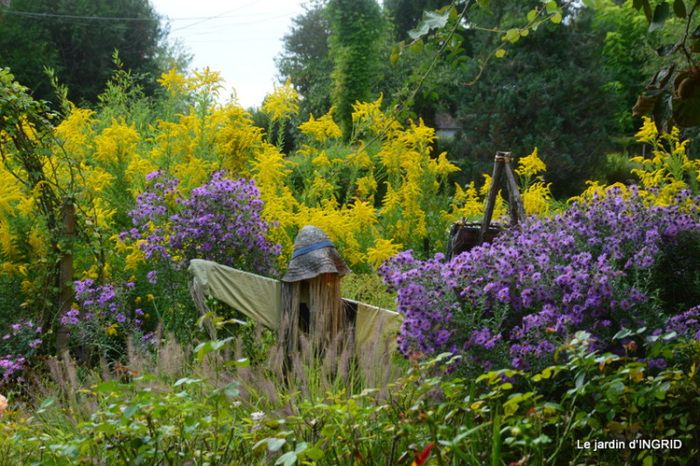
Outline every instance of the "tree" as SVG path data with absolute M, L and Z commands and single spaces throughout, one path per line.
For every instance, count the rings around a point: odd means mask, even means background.
M 385 29 L 384 21 L 380 7 L 375 0 L 329 0 L 328 11 L 331 35 L 329 39 L 330 51 L 334 66 L 332 75 L 334 83 L 332 100 L 345 140 L 350 137 L 352 126 L 352 106 L 355 102 L 373 100 L 379 81 L 381 68 L 380 57 Z
M 548 181 L 553 182 L 553 193 L 567 196 L 581 189 L 585 180 L 595 177 L 610 146 L 609 129 L 619 104 L 610 104 L 616 98 L 603 87 L 610 80 L 602 63 L 600 51 L 603 37 L 593 31 L 586 10 L 564 10 L 566 22 L 544 25 L 510 47 L 503 60 L 491 61 L 477 81 L 472 86 L 463 86 L 458 97 L 458 116 L 463 128 L 460 142 L 463 152 L 462 166 L 473 166 L 472 178 L 489 165 L 496 150 L 508 150 L 517 155 L 530 153 L 537 146 L 548 166 Z M 483 25 L 509 31 L 513 23 L 524 14 L 511 4 L 491 1 L 492 16 L 479 19 Z M 499 46 L 502 37 L 490 35 L 473 41 L 475 50 L 488 50 Z M 468 76 L 474 76 L 477 72 L 472 69 Z
M 333 68 L 333 61 L 329 55 L 328 44 L 330 33 L 330 26 L 325 11 L 327 2 L 323 0 L 317 0 L 305 6 L 305 12 L 293 19 L 293 25 L 291 31 L 283 37 L 284 49 L 282 54 L 276 61 L 282 82 L 290 80 L 302 98 L 300 105 L 300 115 L 305 121 L 310 113 L 319 116 L 325 114 L 331 105 L 331 95 L 333 84 L 331 76 Z
M 54 68 L 59 81 L 68 86 L 70 100 L 94 102 L 113 72 L 112 57 L 116 48 L 125 67 L 137 74 L 143 74 L 151 78 L 142 80 L 146 88 L 164 69 L 169 51 L 164 42 L 167 33 L 160 23 L 160 19 L 147 0 L 68 0 L 57 2 L 50 0 L 14 0 L 9 7 L 0 9 L 0 66 L 9 66 L 18 80 L 31 88 L 36 96 L 46 99 L 53 99 L 50 82 L 44 71 L 45 67 Z

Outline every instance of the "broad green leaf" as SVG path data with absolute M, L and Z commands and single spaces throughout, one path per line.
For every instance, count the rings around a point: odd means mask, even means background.
M 423 18 L 416 28 L 408 31 L 409 37 L 414 40 L 416 40 L 428 34 L 431 30 L 443 28 L 446 25 L 449 18 L 449 11 L 442 13 L 431 11 L 425 11 L 423 14 Z
M 507 42 L 513 43 L 517 42 L 520 38 L 520 33 L 519 29 L 515 28 L 512 28 L 507 31 L 503 36 L 503 40 Z
M 649 2 L 649 0 L 641 0 L 643 10 L 648 22 L 651 23 L 653 16 L 651 6 Z
M 674 0 L 673 7 L 674 12 L 676 16 L 684 20 L 687 16 L 687 12 L 684 1 L 682 0 Z
M 665 22 L 669 15 L 670 11 L 670 6 L 666 1 L 657 5 L 654 11 L 653 18 L 648 28 L 649 32 L 652 32 L 662 28 Z
M 135 404 L 134 405 L 130 405 L 124 410 L 123 415 L 127 419 L 132 417 L 139 409 L 139 405 Z
M 289 451 L 278 458 L 276 462 L 274 463 L 275 465 L 290 466 L 296 463 L 297 459 L 297 455 L 294 451 Z
M 562 17 L 561 13 L 558 12 L 554 14 L 551 19 L 551 22 L 555 24 L 560 24 L 562 21 Z
M 495 56 L 498 58 L 503 58 L 506 54 L 506 50 L 501 48 L 497 50 L 496 49 Z
M 324 454 L 323 450 L 317 447 L 312 447 L 305 450 L 304 455 L 312 460 L 317 461 L 318 461 L 323 458 Z
M 270 452 L 274 452 L 279 451 L 286 442 L 286 440 L 282 438 L 269 438 L 267 439 L 268 449 Z

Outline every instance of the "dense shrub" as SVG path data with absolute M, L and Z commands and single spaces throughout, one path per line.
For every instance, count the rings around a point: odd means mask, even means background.
M 301 400 L 296 391 L 282 397 L 266 388 L 282 381 L 254 367 L 255 377 L 246 377 L 240 368 L 234 378 L 256 380 L 253 387 L 233 379 L 230 371 L 172 379 L 144 376 L 127 383 L 114 381 L 100 382 L 69 397 L 50 397 L 40 404 L 31 418 L 12 413 L 16 401 L 10 398 L 10 410 L 0 427 L 0 446 L 5 460 L 15 464 L 38 463 L 56 465 L 81 464 L 315 464 L 405 464 L 422 453 L 428 464 L 599 464 L 603 465 L 655 463 L 694 464 L 700 456 L 698 430 L 700 412 L 690 408 L 700 402 L 698 376 L 694 368 L 700 361 L 700 348 L 669 345 L 659 339 L 648 349 L 683 353 L 689 358 L 685 365 L 660 370 L 631 356 L 591 351 L 590 335 L 582 331 L 560 348 L 569 354 L 567 361 L 533 373 L 514 370 L 489 371 L 476 378 L 464 379 L 446 375 L 455 360 L 446 354 L 412 365 L 402 376 L 385 386 L 354 391 L 351 386 L 315 393 Z M 675 440 L 674 448 L 654 449 L 631 443 L 644 439 Z M 624 448 L 581 447 L 601 441 L 623 442 Z M 210 342 L 201 347 L 210 352 L 223 346 L 223 342 Z M 230 367 L 234 361 L 220 361 Z
M 188 196 L 177 193 L 178 180 L 165 177 L 161 172 L 155 172 L 147 176 L 149 183 L 146 190 L 138 196 L 136 208 L 129 213 L 135 228 L 122 234 L 122 238 L 135 241 L 143 252 L 146 259 L 162 259 L 177 268 L 188 264 L 191 259 L 198 258 L 211 260 L 226 265 L 265 274 L 274 273 L 275 257 L 280 253 L 280 245 L 273 245 L 267 238 L 269 225 L 261 216 L 263 204 L 254 181 L 244 179 L 232 180 L 225 178 L 223 172 L 215 172 L 205 185 L 194 188 Z
M 416 351 L 430 353 L 448 350 L 457 353 L 466 352 L 468 364 L 526 369 L 533 365 L 540 367 L 551 358 L 558 345 L 580 330 L 590 331 L 595 348 L 622 352 L 622 347 L 612 343 L 612 336 L 622 329 L 646 327 L 651 331 L 664 329 L 668 318 L 688 309 L 675 307 L 658 299 L 660 283 L 653 281 L 653 268 L 662 258 L 667 245 L 672 244 L 681 233 L 700 231 L 700 219 L 696 208 L 685 209 L 682 205 L 697 205 L 698 199 L 685 192 L 679 194 L 677 202 L 669 207 L 650 206 L 634 188 L 625 193 L 618 189 L 609 190 L 604 196 L 577 203 L 565 212 L 551 218 L 529 219 L 522 227 L 502 234 L 491 244 L 485 244 L 446 262 L 439 256 L 427 261 L 415 261 L 410 251 L 400 254 L 386 263 L 381 270 L 388 284 L 398 291 L 398 308 L 406 317 L 400 334 L 400 349 L 407 356 Z

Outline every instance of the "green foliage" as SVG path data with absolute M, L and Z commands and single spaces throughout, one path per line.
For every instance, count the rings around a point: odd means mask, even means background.
M 303 14 L 293 19 L 292 29 L 283 37 L 284 49 L 282 55 L 275 60 L 280 74 L 291 81 L 296 89 L 303 98 L 300 104 L 300 116 L 305 121 L 311 113 L 317 117 L 326 113 L 331 105 L 333 60 L 329 54 L 328 41 L 330 34 L 330 25 L 325 11 L 327 2 L 319 0 L 306 6 Z
M 698 460 L 698 411 L 692 408 L 700 401 L 700 382 L 696 369 L 700 359 L 698 344 L 669 346 L 658 337 L 649 347 L 683 357 L 681 366 L 658 370 L 630 355 L 601 354 L 589 350 L 589 335 L 582 332 L 561 348 L 560 361 L 533 375 L 510 370 L 486 372 L 472 380 L 446 375 L 454 361 L 447 354 L 419 364 L 414 363 L 404 374 L 383 386 L 333 390 L 298 400 L 294 385 L 265 401 L 260 396 L 271 379 L 267 375 L 252 386 L 240 381 L 251 368 L 235 360 L 223 371 L 208 376 L 199 372 L 175 380 L 141 375 L 131 382 L 105 381 L 78 391 L 72 402 L 60 395 L 46 398 L 29 418 L 12 409 L 1 426 L 0 446 L 7 462 L 53 464 L 191 464 L 195 462 L 249 464 L 393 464 L 405 461 L 431 444 L 429 464 L 510 464 L 527 459 L 528 464 L 594 464 L 608 465 L 656 461 L 691 464 Z M 642 439 L 665 439 L 681 441 L 681 448 L 661 449 L 632 447 L 630 442 Z M 221 353 L 226 342 L 221 341 L 202 346 L 202 362 Z M 594 448 L 597 441 L 625 442 L 626 449 Z
M 352 131 L 352 105 L 358 102 L 375 100 L 374 92 L 379 81 L 380 63 L 380 53 L 385 26 L 379 5 L 373 0 L 330 0 L 328 7 L 328 13 L 331 33 L 329 39 L 331 56 L 334 64 L 333 73 L 334 86 L 332 100 L 345 140 L 349 139 Z
M 621 107 L 609 104 L 612 97 L 605 87 L 608 78 L 600 60 L 601 35 L 591 30 L 590 21 L 582 11 L 567 24 L 542 26 L 528 34 L 527 38 L 509 46 L 507 55 L 503 60 L 490 63 L 478 80 L 472 86 L 462 87 L 455 96 L 457 115 L 463 129 L 458 138 L 463 152 L 452 155 L 455 160 L 463 159 L 476 170 L 467 174 L 472 180 L 490 165 L 495 150 L 509 150 L 516 154 L 526 154 L 535 146 L 549 168 L 546 180 L 553 182 L 552 189 L 555 195 L 571 195 L 583 188 L 583 180 L 592 178 L 605 153 L 610 147 L 609 132 L 615 113 Z M 518 10 L 492 2 L 490 7 L 494 12 L 490 25 L 501 30 L 510 30 L 510 24 L 518 18 Z M 484 36 L 482 42 L 473 46 L 478 49 L 494 49 L 501 40 L 498 36 Z
M 664 63 L 652 78 L 637 100 L 634 109 L 636 115 L 652 114 L 659 129 L 668 131 L 673 125 L 684 127 L 700 127 L 700 69 L 698 65 L 698 53 L 700 53 L 700 22 L 698 12 L 700 5 L 696 0 L 678 0 L 657 2 L 653 7 L 648 0 L 635 0 L 631 5 L 636 9 L 643 12 L 649 25 L 648 32 L 651 37 L 656 38 L 661 44 L 657 49 L 657 54 L 663 58 Z
M 0 36 L 0 65 L 11 67 L 19 81 L 29 86 L 37 96 L 51 100 L 55 97 L 48 79 L 44 73 L 44 67 L 54 68 L 59 80 L 68 86 L 70 99 L 76 102 L 85 101 L 94 103 L 113 71 L 111 56 L 117 49 L 127 69 L 148 76 L 143 82 L 151 93 L 155 88 L 153 79 L 179 59 L 172 56 L 173 51 L 164 42 L 166 31 L 160 24 L 160 18 L 147 0 L 94 1 L 76 0 L 57 2 L 46 0 L 12 0 L 9 7 L 0 9 L 0 22 L 3 32 Z M 126 20 L 110 20 L 88 19 L 83 17 L 134 18 Z
M 386 309 L 394 309 L 396 305 L 396 298 L 395 293 L 389 292 L 386 285 L 378 274 L 374 274 L 365 273 L 363 274 L 351 274 L 345 277 L 342 282 L 342 297 L 374 305 Z

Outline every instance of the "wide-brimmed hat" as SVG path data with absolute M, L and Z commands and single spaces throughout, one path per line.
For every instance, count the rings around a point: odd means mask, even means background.
M 295 239 L 293 253 L 287 271 L 281 281 L 294 282 L 310 279 L 324 273 L 336 273 L 343 276 L 351 272 L 333 244 L 322 230 L 314 226 L 308 225 L 302 228 Z

